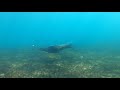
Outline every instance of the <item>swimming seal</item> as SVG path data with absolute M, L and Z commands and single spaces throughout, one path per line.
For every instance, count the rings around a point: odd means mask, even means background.
M 61 45 L 56 45 L 50 46 L 46 48 L 40 48 L 40 50 L 45 51 L 49 53 L 58 53 L 62 50 L 66 49 L 67 48 L 71 48 L 72 46 L 72 44 L 63 44 Z

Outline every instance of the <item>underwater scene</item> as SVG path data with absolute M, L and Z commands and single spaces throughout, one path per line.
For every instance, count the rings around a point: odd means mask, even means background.
M 120 78 L 120 12 L 0 12 L 0 78 Z

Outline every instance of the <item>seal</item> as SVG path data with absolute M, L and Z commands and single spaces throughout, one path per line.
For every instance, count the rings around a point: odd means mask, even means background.
M 63 50 L 68 48 L 72 48 L 72 44 L 71 43 L 69 44 L 56 45 L 50 46 L 46 48 L 40 48 L 41 51 L 44 51 L 50 53 L 58 53 Z

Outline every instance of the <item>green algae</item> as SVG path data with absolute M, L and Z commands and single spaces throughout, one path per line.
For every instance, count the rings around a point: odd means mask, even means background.
M 69 49 L 56 54 L 48 53 L 36 50 L 24 49 L 22 50 L 12 51 L 12 54 L 11 51 L 1 51 L 0 54 L 0 78 L 119 78 L 120 76 L 120 59 L 119 61 L 120 56 L 118 55 L 108 53 L 104 52 L 99 52 L 87 50 L 83 52 Z

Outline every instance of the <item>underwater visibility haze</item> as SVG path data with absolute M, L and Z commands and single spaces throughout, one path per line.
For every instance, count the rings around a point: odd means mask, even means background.
M 116 78 L 120 78 L 120 43 L 120 12 L 0 12 L 0 78 Z

